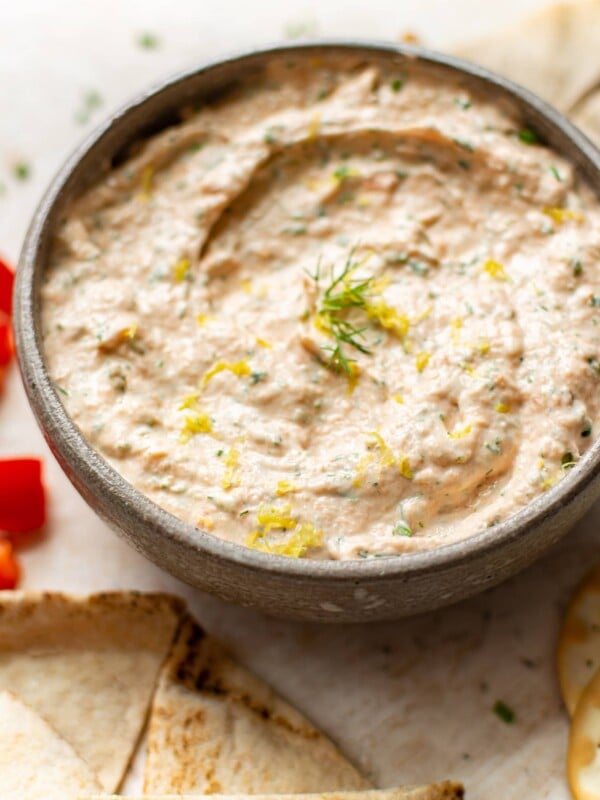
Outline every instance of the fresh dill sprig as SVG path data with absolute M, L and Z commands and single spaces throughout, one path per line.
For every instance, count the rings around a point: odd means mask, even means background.
M 347 318 L 347 314 L 355 309 L 366 310 L 374 277 L 363 279 L 353 279 L 352 275 L 361 264 L 353 259 L 355 249 L 352 249 L 340 274 L 335 278 L 332 271 L 330 284 L 324 289 L 320 303 L 317 309 L 317 315 L 324 321 L 324 325 L 334 338 L 336 344 L 322 348 L 332 354 L 326 366 L 339 372 L 344 372 L 350 377 L 353 373 L 352 365 L 355 360 L 347 356 L 344 345 L 366 354 L 371 354 L 371 350 L 363 343 L 366 327 L 359 327 Z M 314 280 L 317 290 L 321 290 L 321 266 L 319 261 L 315 274 L 309 276 Z

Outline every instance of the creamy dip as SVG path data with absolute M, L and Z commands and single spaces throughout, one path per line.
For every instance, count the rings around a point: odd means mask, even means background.
M 278 554 L 336 559 L 379 557 L 442 546 L 498 523 L 558 482 L 594 440 L 599 422 L 600 348 L 600 205 L 565 160 L 539 142 L 506 107 L 430 69 L 307 57 L 275 61 L 213 104 L 183 112 L 180 123 L 154 136 L 70 207 L 59 230 L 43 292 L 43 324 L 48 368 L 66 407 L 86 438 L 126 479 L 164 509 L 214 535 Z

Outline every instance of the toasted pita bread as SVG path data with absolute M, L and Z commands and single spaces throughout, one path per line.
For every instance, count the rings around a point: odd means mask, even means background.
M 588 136 L 600 147 L 600 88 L 592 93 L 581 102 L 571 115 L 573 122 L 580 127 L 583 131 Z M 599 33 L 599 45 L 600 43 L 600 31 Z
M 97 793 L 101 788 L 89 767 L 75 752 L 45 721 L 13 695 L 7 692 L 0 692 L 0 796 L 6 800 L 74 800 L 84 792 Z
M 182 610 L 179 601 L 163 595 L 145 595 L 133 592 L 100 594 L 84 598 L 51 593 L 16 593 L 0 593 L 0 689 L 10 690 L 34 710 L 62 737 L 67 741 L 97 776 L 103 791 L 114 792 L 119 787 L 144 724 L 160 668 L 175 634 Z
M 191 619 L 187 618 L 163 669 L 151 712 L 144 786 L 145 794 L 293 793 L 366 789 L 370 785 L 350 762 L 345 759 L 333 744 L 298 712 L 276 695 L 270 687 L 232 660 L 212 638 L 208 637 Z
M 516 26 L 503 32 L 497 32 L 471 44 L 466 44 L 456 49 L 457 54 L 494 70 L 527 87 L 564 112 L 569 113 L 578 101 L 594 87 L 600 85 L 600 0 L 581 0 L 577 2 L 564 3 L 548 7 L 526 19 Z
M 461 800 L 464 796 L 464 790 L 461 784 L 450 782 L 444 782 L 423 786 L 412 786 L 400 787 L 384 790 L 370 790 L 358 792 L 332 792 L 297 795 L 276 794 L 270 795 L 149 795 L 135 797 L 128 797 L 128 800 L 209 800 L 264 800 Z M 116 800 L 116 796 L 93 797 L 79 798 L 79 800 Z

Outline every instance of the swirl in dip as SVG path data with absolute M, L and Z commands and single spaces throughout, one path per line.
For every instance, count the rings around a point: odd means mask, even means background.
M 595 438 L 599 415 L 600 347 L 600 217 L 598 201 L 559 155 L 542 145 L 507 108 L 428 67 L 305 56 L 273 61 L 212 104 L 182 113 L 181 122 L 144 142 L 131 157 L 70 206 L 58 234 L 43 291 L 43 321 L 47 364 L 67 409 L 87 439 L 130 482 L 164 509 L 212 534 L 270 552 L 299 557 L 343 559 L 384 556 L 437 547 L 468 536 L 511 515 L 562 478 Z

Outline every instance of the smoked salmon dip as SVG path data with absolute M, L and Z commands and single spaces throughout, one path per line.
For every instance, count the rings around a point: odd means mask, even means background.
M 42 293 L 44 344 L 48 370 L 65 406 L 88 441 L 128 481 L 165 510 L 215 536 L 274 554 L 323 559 L 386 557 L 448 545 L 504 520 L 562 479 L 596 438 L 600 413 L 600 204 L 569 163 L 550 149 L 502 103 L 424 65 L 315 56 L 277 57 L 206 106 L 182 109 L 180 121 L 139 144 L 126 159 L 68 207 L 58 231 Z

